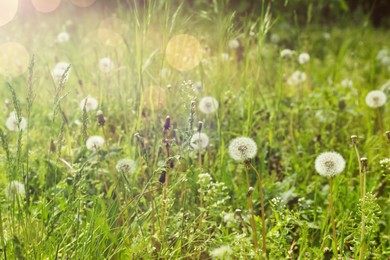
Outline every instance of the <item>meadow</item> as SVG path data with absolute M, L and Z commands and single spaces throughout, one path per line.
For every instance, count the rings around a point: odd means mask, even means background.
M 0 18 L 0 215 L 0 254 L 2 259 L 390 259 L 390 132 L 387 96 L 390 92 L 390 31 L 383 28 L 373 28 L 366 13 L 353 13 L 340 6 L 335 21 L 323 22 L 315 6 L 309 3 L 303 11 L 292 1 L 260 1 L 252 6 L 249 1 L 234 5 L 234 1 L 167 1 L 117 1 L 116 6 L 104 7 L 104 1 L 64 1 L 58 6 L 47 6 L 44 1 L 33 0 L 33 9 L 19 11 L 11 22 Z

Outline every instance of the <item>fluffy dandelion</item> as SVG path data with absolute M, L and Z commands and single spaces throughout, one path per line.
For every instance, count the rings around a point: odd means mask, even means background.
M 57 36 L 57 42 L 60 43 L 64 43 L 69 41 L 70 40 L 70 36 L 69 33 L 65 32 L 60 32 Z
M 60 82 L 63 77 L 65 82 L 69 79 L 71 68 L 70 69 L 70 64 L 66 62 L 61 62 L 57 63 L 52 72 L 52 75 L 55 81 L 58 83 Z
M 353 81 L 349 79 L 344 79 L 341 81 L 341 85 L 344 87 L 352 87 L 353 85 Z
M 236 49 L 240 46 L 240 42 L 236 39 L 232 39 L 234 40 L 230 40 L 228 43 L 229 48 L 232 49 Z
M 326 152 L 322 153 L 316 158 L 315 163 L 315 168 L 318 173 L 323 176 L 330 177 L 336 176 L 337 175 L 341 173 L 344 169 L 346 164 L 344 159 L 339 153 L 335 152 Z
M 207 147 L 209 143 L 209 137 L 204 133 L 195 133 L 192 137 L 190 141 L 190 144 L 192 148 L 199 150 L 199 149 L 203 149 Z
M 385 93 L 383 91 L 379 90 L 373 90 L 375 91 L 370 91 L 366 96 L 366 103 L 369 107 L 373 108 L 377 108 L 382 106 L 386 103 L 387 99 L 387 97 Z
M 208 96 L 206 96 L 201 99 L 199 103 L 199 108 L 202 113 L 207 114 L 214 113 L 218 108 L 218 102 L 215 98 Z
M 88 150 L 95 150 L 99 149 L 103 147 L 105 141 L 103 137 L 99 136 L 92 136 L 88 138 L 86 142 L 86 146 Z
M 310 55 L 307 53 L 302 53 L 298 56 L 298 60 L 299 64 L 303 65 L 304 64 L 310 61 Z
M 102 72 L 107 73 L 111 72 L 114 67 L 114 63 L 112 61 L 109 57 L 105 57 L 101 59 L 99 63 L 99 68 Z
M 305 72 L 300 72 L 302 71 L 297 70 L 288 78 L 287 83 L 288 85 L 293 86 L 298 85 L 306 81 L 307 77 Z
M 20 118 L 20 123 L 19 121 L 16 112 L 11 112 L 9 116 L 6 121 L 6 126 L 9 131 L 20 131 L 24 130 L 27 126 L 27 120 L 23 117 Z
M 215 249 L 210 252 L 210 256 L 214 259 L 231 259 L 231 255 L 233 254 L 233 250 L 228 246 L 224 245 L 224 246 L 219 247 Z
M 283 58 L 288 58 L 292 57 L 295 52 L 292 50 L 288 49 L 284 49 L 280 52 L 280 56 Z
M 79 103 L 81 109 L 83 110 L 85 106 L 85 108 L 87 112 L 94 110 L 96 110 L 98 107 L 98 102 L 95 98 L 89 97 L 88 97 L 84 99 Z
M 246 161 L 251 159 L 255 157 L 257 153 L 257 146 L 254 140 L 250 138 L 246 137 L 237 137 L 231 141 L 228 150 L 229 154 L 232 159 L 238 161 Z
M 134 161 L 130 159 L 126 159 L 126 158 L 118 161 L 116 165 L 116 170 L 120 173 L 127 174 L 131 174 L 135 172 L 136 170 L 136 165 Z
M 24 196 L 25 194 L 25 189 L 24 184 L 18 181 L 11 181 L 5 190 L 5 195 L 8 200 L 12 200 L 19 196 L 20 197 Z

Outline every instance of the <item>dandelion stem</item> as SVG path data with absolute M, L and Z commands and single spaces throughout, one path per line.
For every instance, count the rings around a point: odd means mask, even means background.
M 382 117 L 380 112 L 380 108 L 377 108 L 376 111 L 378 123 L 378 125 L 380 129 L 382 134 L 384 133 L 383 125 L 382 121 Z
M 333 250 L 336 257 L 335 259 L 338 259 L 338 251 L 336 229 L 334 217 L 333 197 L 333 177 L 330 177 L 330 192 L 329 190 L 330 196 L 330 202 L 329 202 L 331 217 L 332 228 L 333 234 L 333 238 L 334 246 Z
M 257 235 L 256 226 L 254 218 L 254 214 L 252 196 L 252 192 L 250 192 L 251 186 L 250 188 L 249 181 L 248 167 L 246 164 L 246 176 L 248 187 L 248 206 L 250 214 L 250 222 L 252 230 L 253 237 L 254 243 L 254 248 L 257 253 L 258 247 L 258 240 Z
M 262 248 L 265 254 L 266 254 L 266 232 L 265 217 L 265 213 L 264 198 L 262 184 L 261 178 L 259 173 L 256 169 L 252 164 L 250 164 L 251 166 L 254 170 L 256 172 L 258 183 L 260 195 L 261 211 L 262 230 Z
M 362 171 L 363 181 L 363 191 L 361 199 L 361 207 L 362 211 L 361 222 L 361 237 L 362 245 L 360 249 L 359 256 L 359 260 L 364 259 L 364 254 L 366 247 L 366 242 L 365 235 L 366 237 L 365 220 L 366 222 L 364 212 L 365 202 L 366 184 L 366 180 L 367 162 L 367 158 L 361 158 Z

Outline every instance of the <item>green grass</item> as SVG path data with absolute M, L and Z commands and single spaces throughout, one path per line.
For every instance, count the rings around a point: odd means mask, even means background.
M 230 246 L 232 259 L 264 258 L 265 254 L 254 251 L 247 201 L 247 188 L 244 164 L 233 161 L 227 152 L 231 139 L 240 136 L 252 137 L 258 145 L 258 154 L 250 161 L 261 175 L 264 194 L 268 259 L 330 259 L 335 256 L 329 207 L 329 180 L 315 172 L 314 161 L 321 152 L 337 151 L 345 158 L 346 168 L 334 181 L 334 205 L 339 255 L 346 259 L 359 259 L 361 248 L 366 240 L 364 259 L 388 259 L 390 255 L 389 177 L 390 165 L 382 166 L 379 161 L 389 157 L 390 143 L 378 124 L 376 111 L 365 104 L 365 96 L 370 90 L 378 89 L 389 80 L 389 67 L 381 64 L 376 58 L 378 51 L 389 46 L 390 31 L 370 28 L 363 16 L 360 24 L 325 25 L 310 23 L 304 26 L 288 22 L 283 15 L 264 3 L 262 9 L 253 9 L 244 17 L 229 8 L 229 1 L 197 2 L 191 8 L 188 3 L 176 4 L 166 1 L 146 1 L 145 6 L 131 4 L 133 8 L 118 8 L 115 12 L 116 22 L 112 28 L 119 43 L 115 46 L 104 44 L 97 35 L 97 28 L 104 18 L 113 17 L 111 11 L 86 11 L 78 16 L 72 16 L 70 7 L 57 10 L 57 16 L 40 14 L 24 20 L 20 16 L 0 30 L 5 39 L 23 44 L 33 58 L 29 70 L 17 77 L 0 76 L 0 97 L 10 101 L 0 114 L 1 129 L 0 168 L 0 256 L 5 259 L 206 259 L 215 257 L 213 250 L 222 246 Z M 165 50 L 169 40 L 178 33 L 194 35 L 205 49 L 201 63 L 192 70 L 180 71 L 170 66 L 165 56 Z M 368 158 L 366 198 L 360 202 L 359 183 L 359 166 L 351 140 L 351 135 L 357 135 L 360 155 Z M 210 137 L 210 145 L 204 150 L 201 164 L 196 150 L 189 149 L 189 139 L 196 130 L 199 121 L 203 121 L 203 131 Z M 255 170 L 249 169 L 250 185 L 256 188 L 252 194 L 259 249 L 262 245 L 259 191 Z M 89 112 L 81 110 L 79 102 L 89 95 L 97 99 L 107 121 L 103 127 L 98 125 L 95 110 Z M 4 123 L 13 110 L 28 120 L 28 127 L 22 132 L 10 132 Z M 57 85 L 50 74 L 58 61 L 71 63 L 69 81 Z M 220 103 L 216 113 L 205 115 L 197 107 L 203 96 L 214 96 Z M 4 194 L 8 184 L 13 179 L 25 184 L 26 195 L 9 199 Z M 130 158 L 137 163 L 136 173 L 120 175 L 114 166 L 121 158 Z M 95 135 L 104 136 L 106 143 L 97 152 L 86 149 L 86 138 Z M 307 80 L 298 86 L 289 86 L 286 81 L 295 70 L 306 72 Z M 109 74 L 99 71 L 99 59 L 110 56 L 115 67 Z M 390 119 L 387 104 L 379 109 L 385 132 Z M 58 33 L 65 30 L 71 35 L 70 41 L 60 44 L 55 41 Z M 311 61 L 301 66 L 297 61 L 300 52 L 309 52 Z M 280 51 L 287 48 L 297 51 L 293 58 L 280 58 Z M 239 39 L 241 48 L 229 49 L 231 39 Z M 171 119 L 171 128 L 165 133 L 163 127 L 168 114 Z M 340 82 L 346 78 L 353 81 L 353 87 L 343 87 Z M 192 87 L 198 81 L 204 86 L 199 93 L 193 92 Z M 161 184 L 159 180 L 164 173 L 170 177 L 168 185 Z M 271 34 L 278 34 L 281 40 L 277 44 L 271 41 Z M 365 241 L 361 239 L 362 216 L 365 224 Z M 222 58 L 223 53 L 230 55 L 228 61 Z M 324 32 L 331 34 L 328 40 L 323 37 Z M 196 104 L 191 116 L 191 101 Z M 169 142 L 170 158 L 165 152 Z M 164 90 L 159 94 L 158 85 Z M 165 191 L 168 200 L 163 201 Z

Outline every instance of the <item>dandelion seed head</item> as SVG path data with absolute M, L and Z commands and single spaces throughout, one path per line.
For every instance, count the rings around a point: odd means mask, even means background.
M 288 49 L 284 49 L 280 52 L 280 56 L 283 58 L 288 58 L 292 57 L 295 52 L 292 50 Z
M 6 121 L 6 126 L 9 131 L 20 131 L 24 130 L 27 126 L 27 120 L 23 117 L 20 118 L 20 123 L 19 120 L 18 120 L 16 112 L 11 112 L 9 116 Z
M 240 42 L 236 39 L 233 39 L 228 42 L 228 47 L 231 49 L 236 49 L 240 46 Z
M 11 181 L 5 190 L 5 195 L 8 200 L 13 200 L 18 196 L 22 197 L 23 196 L 25 195 L 25 189 L 24 184 L 18 181 Z
M 299 64 L 303 65 L 304 64 L 310 61 L 310 55 L 307 53 L 302 53 L 298 56 L 298 60 Z
M 344 87 L 352 87 L 353 85 L 353 81 L 349 79 L 344 79 L 341 81 L 341 85 Z
M 199 109 L 202 113 L 207 114 L 214 113 L 218 108 L 218 101 L 214 98 L 210 96 L 206 96 L 201 99 L 199 103 Z
M 300 84 L 306 81 L 307 77 L 305 72 L 300 72 L 302 71 L 297 70 L 288 78 L 287 83 L 287 84 L 291 86 L 295 86 Z
M 339 153 L 335 152 L 326 152 L 322 153 L 316 158 L 315 163 L 315 168 L 318 173 L 323 176 L 328 177 L 332 177 L 337 175 L 341 173 L 344 169 L 346 164 L 344 159 Z
M 86 142 L 86 146 L 88 150 L 97 150 L 103 147 L 105 141 L 103 137 L 99 136 L 92 136 L 88 138 Z
M 64 81 L 66 82 L 69 78 L 71 70 L 70 65 L 69 63 L 65 62 L 60 62 L 56 64 L 52 72 L 52 75 L 57 84 L 58 83 L 61 81 L 62 77 L 64 77 Z M 69 70 L 67 72 L 67 70 L 69 66 Z M 66 75 L 65 73 L 66 71 Z
M 370 91 L 366 96 L 366 103 L 369 107 L 373 108 L 377 108 L 382 106 L 386 104 L 387 98 L 386 94 L 383 91 L 379 90 L 372 90 L 374 91 Z
M 64 43 L 69 41 L 70 40 L 70 36 L 69 33 L 65 32 L 60 32 L 57 36 L 57 42 L 60 43 Z
M 81 110 L 83 110 L 85 105 L 85 108 L 87 112 L 94 110 L 96 110 L 98 107 L 98 102 L 95 98 L 89 97 L 88 97 L 84 99 L 79 103 Z
M 109 57 L 106 57 L 102 58 L 99 62 L 99 68 L 102 72 L 107 73 L 111 72 L 114 67 L 114 63 L 112 61 Z
M 116 170 L 120 173 L 127 174 L 131 174 L 135 172 L 136 170 L 136 165 L 134 161 L 130 159 L 125 158 L 120 160 L 119 160 L 116 165 Z
M 228 150 L 228 152 L 231 158 L 236 161 L 246 161 L 252 159 L 256 156 L 257 152 L 257 146 L 254 140 L 248 137 L 237 137 L 231 141 Z
M 203 149 L 207 147 L 209 143 L 209 137 L 204 133 L 195 133 L 191 138 L 190 143 L 191 147 L 195 149 Z

